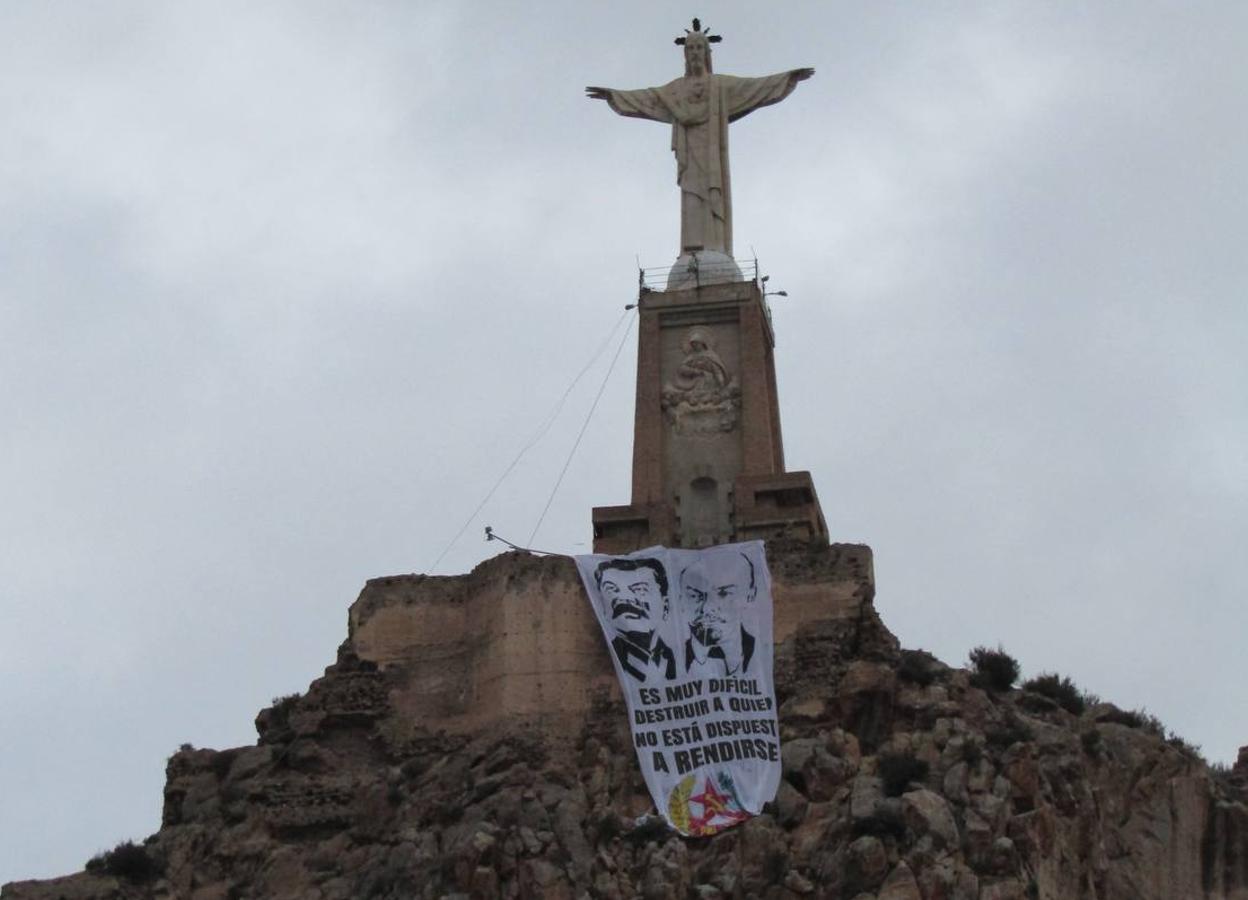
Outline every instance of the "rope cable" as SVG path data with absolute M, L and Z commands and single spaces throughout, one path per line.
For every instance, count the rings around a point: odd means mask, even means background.
M 629 313 L 627 308 L 616 321 L 604 339 L 587 362 L 572 380 L 534 435 L 520 450 L 445 547 L 427 571 L 432 574 L 510 474 L 529 450 L 543 438 L 555 421 L 572 391 L 601 355 L 610 342 Z
M 550 507 L 591 420 L 628 337 L 631 332 L 634 319 L 630 321 L 621 339 L 597 393 L 548 499 L 526 544 L 532 545 L 539 529 Z

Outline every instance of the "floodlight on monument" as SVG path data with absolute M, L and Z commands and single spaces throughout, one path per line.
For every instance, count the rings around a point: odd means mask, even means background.
M 761 276 L 760 283 L 763 289 L 763 297 L 774 296 L 788 297 L 787 292 L 782 290 L 776 291 L 766 291 L 767 282 L 770 280 L 770 275 Z

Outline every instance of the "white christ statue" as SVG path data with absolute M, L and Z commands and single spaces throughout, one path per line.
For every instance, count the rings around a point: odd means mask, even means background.
M 728 146 L 728 124 L 761 107 L 782 101 L 802 81 L 814 74 L 813 68 L 802 68 L 768 76 L 752 78 L 712 74 L 710 43 L 720 39 L 701 29 L 698 19 L 693 20 L 694 29 L 675 41 L 684 46 L 686 75 L 657 88 L 622 90 L 599 87 L 585 88 L 590 99 L 603 99 L 620 115 L 654 120 L 672 125 L 671 145 L 677 161 L 677 182 L 681 191 L 681 254 L 667 287 L 672 288 L 683 279 L 698 279 L 697 268 L 729 268 L 734 275 L 710 280 L 734 280 L 741 275 L 732 260 L 732 220 Z

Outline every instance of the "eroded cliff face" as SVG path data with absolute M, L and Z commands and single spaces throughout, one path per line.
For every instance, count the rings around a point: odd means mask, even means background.
M 609 661 L 570 560 L 506 554 L 459 578 L 398 577 L 371 581 L 351 609 L 350 634 L 333 666 L 301 697 L 260 712 L 258 745 L 221 751 L 184 749 L 168 760 L 162 827 L 142 848 L 158 874 L 111 875 L 101 869 L 50 881 L 7 884 L 3 898 L 301 898 L 698 898 L 807 897 L 864 900 L 1125 900 L 1248 899 L 1248 757 L 1227 777 L 1215 778 L 1202 761 L 1104 705 L 1073 716 L 1045 697 L 1021 691 L 991 693 L 972 685 L 968 673 L 901 649 L 873 610 L 870 550 L 853 544 L 821 548 L 769 545 L 776 592 L 777 682 L 785 774 L 778 797 L 763 815 L 710 839 L 680 839 L 652 817 Z

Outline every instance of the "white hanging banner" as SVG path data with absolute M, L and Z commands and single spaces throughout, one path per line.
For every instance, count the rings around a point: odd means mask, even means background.
M 695 550 L 651 548 L 623 556 L 577 555 L 577 566 L 606 639 L 626 703 L 639 764 L 657 808 L 676 831 L 689 836 L 711 835 L 755 815 L 775 796 L 781 775 L 780 748 L 773 680 L 773 634 L 771 581 L 762 540 Z

